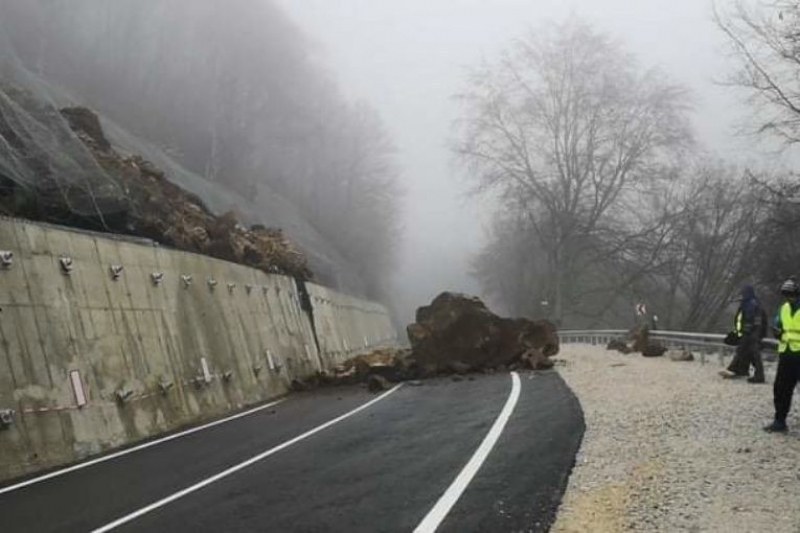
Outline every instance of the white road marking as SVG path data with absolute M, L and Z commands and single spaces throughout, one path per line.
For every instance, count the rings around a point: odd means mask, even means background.
M 174 434 L 117 452 L 84 462 L 59 470 L 21 482 L 4 488 L 0 488 L 0 495 L 7 493 L 38 483 L 98 464 L 158 445 L 173 440 L 204 430 L 250 415 L 274 406 L 285 400 L 281 399 L 252 409 L 200 426 Z
M 431 533 L 435 531 L 461 496 L 492 450 L 503 431 L 518 401 L 521 387 L 519 377 L 516 372 L 511 372 L 512 388 L 506 403 L 484 439 L 469 461 L 456 478 L 416 528 L 413 533 Z
M 202 481 L 155 502 L 92 531 L 92 533 L 102 533 L 107 532 L 188 495 L 231 475 L 252 465 L 323 430 L 352 416 L 378 402 L 393 393 L 401 387 L 401 383 L 381 395 L 362 405 L 281 444 L 263 452 L 219 473 L 207 478 Z

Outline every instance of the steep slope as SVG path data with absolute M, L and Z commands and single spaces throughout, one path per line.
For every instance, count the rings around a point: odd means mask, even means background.
M 199 197 L 213 214 L 234 211 L 245 226 L 260 225 L 279 228 L 303 250 L 319 282 L 357 295 L 367 293 L 363 264 L 373 260 L 355 248 L 344 249 L 342 242 L 359 242 L 350 236 L 353 227 L 365 227 L 349 221 L 337 228 L 318 215 L 328 205 L 332 214 L 345 213 L 324 190 L 323 182 L 341 174 L 314 160 L 316 145 L 327 141 L 317 124 L 325 106 L 339 106 L 335 90 L 309 61 L 306 46 L 298 32 L 268 1 L 256 5 L 238 0 L 220 17 L 219 4 L 206 0 L 186 4 L 176 0 L 107 2 L 95 0 L 60 1 L 4 0 L 0 6 L 0 134 L 6 142 L 0 149 L 0 194 L 11 189 L 27 191 L 15 213 L 37 219 L 53 214 L 45 193 L 66 200 L 67 209 L 54 218 L 67 224 L 84 225 L 87 215 L 110 219 L 120 212 L 118 180 L 100 168 L 54 109 L 83 105 L 96 110 L 111 146 L 124 158 L 139 156 L 165 172 L 170 182 Z M 342 189 L 332 182 L 327 189 Z M 314 100 L 324 94 L 324 102 Z

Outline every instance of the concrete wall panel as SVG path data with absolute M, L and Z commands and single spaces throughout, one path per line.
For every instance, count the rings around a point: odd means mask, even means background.
M 73 461 L 284 394 L 293 379 L 333 367 L 351 355 L 395 342 L 396 335 L 384 307 L 308 283 L 315 325 L 301 305 L 301 296 L 293 279 L 202 256 L 162 248 L 145 241 L 107 236 L 16 220 L 0 219 L 0 249 L 14 252 L 14 263 L 0 273 L 0 407 L 17 411 L 13 425 L 0 429 L 0 481 Z M 69 372 L 78 370 L 88 403 L 78 407 Z M 58 259 L 64 254 L 74 261 L 70 274 L 62 271 Z M 111 274 L 110 265 L 122 265 L 123 271 L 116 281 Z M 202 360 L 206 361 L 211 380 L 204 380 Z M 164 273 L 161 283 L 153 283 L 152 273 Z M 181 275 L 192 275 L 191 285 L 185 285 Z M 207 282 L 210 278 L 218 282 L 212 289 Z

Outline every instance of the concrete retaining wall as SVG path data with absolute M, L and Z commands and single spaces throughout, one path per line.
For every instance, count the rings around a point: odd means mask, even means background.
M 367 351 L 372 347 L 397 344 L 397 334 L 386 309 L 382 305 L 351 297 L 321 286 L 309 284 L 308 291 L 314 312 L 314 321 L 319 342 L 319 349 L 329 367 L 339 363 L 357 353 Z M 342 320 L 341 316 L 346 316 L 347 320 Z
M 329 368 L 355 353 L 395 342 L 396 335 L 386 309 L 377 304 L 352 298 L 313 284 L 307 286 L 317 327 L 301 307 L 301 297 L 293 279 L 202 256 L 160 248 L 146 241 L 134 242 L 27 222 L 0 219 L 0 249 L 13 252 L 13 262 L 0 270 L 0 409 L 15 409 L 13 424 L 0 430 L 0 480 L 69 462 L 287 393 L 291 379 Z M 124 268 L 116 280 L 110 271 L 112 264 Z M 73 262 L 69 274 L 61 263 L 62 255 Z M 84 389 L 85 406 L 81 400 L 73 381 Z

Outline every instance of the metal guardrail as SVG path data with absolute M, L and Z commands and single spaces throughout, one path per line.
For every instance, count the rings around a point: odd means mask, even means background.
M 732 355 L 736 349 L 723 343 L 725 335 L 716 333 L 703 333 L 655 330 L 649 332 L 649 338 L 660 342 L 670 349 L 684 349 L 699 352 L 701 362 L 705 363 L 708 355 L 717 354 L 720 363 L 724 365 L 724 358 Z M 630 331 L 625 330 L 564 330 L 558 332 L 560 342 L 564 344 L 577 343 L 606 346 L 611 340 L 618 339 L 627 340 Z M 762 350 L 768 352 L 775 352 L 777 347 L 777 341 L 773 339 L 763 339 L 762 344 Z

